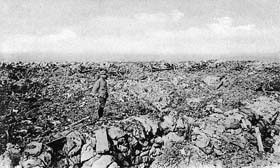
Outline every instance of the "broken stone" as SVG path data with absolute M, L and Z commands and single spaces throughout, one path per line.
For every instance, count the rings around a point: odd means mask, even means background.
M 219 122 L 217 121 L 225 119 L 225 116 L 223 114 L 213 113 L 214 114 L 210 114 L 208 117 L 208 121 L 209 120 L 213 122 Z
M 13 145 L 15 144 L 7 143 L 6 147 L 6 151 L 11 154 L 20 154 L 20 152 L 21 150 L 19 145 L 17 144 Z
M 113 161 L 113 157 L 110 155 L 102 155 L 98 160 L 93 163 L 91 168 L 107 168 Z
M 62 123 L 58 120 L 55 120 L 50 122 L 54 127 L 56 127 Z
M 96 146 L 96 138 L 93 136 L 91 136 L 85 133 L 84 135 L 86 143 L 87 144 L 91 144 L 91 145 L 94 149 Z
M 223 168 L 224 167 L 223 162 L 224 161 L 218 160 L 213 162 L 215 163 L 214 164 L 215 168 Z
M 163 142 L 164 142 L 162 137 L 159 137 L 155 138 L 155 143 L 159 144 L 163 144 Z
M 19 146 L 17 143 L 16 145 L 9 143 L 7 143 L 6 146 L 6 151 L 1 155 L 0 156 L 0 167 L 7 168 L 14 168 L 14 166 L 20 164 L 18 163 L 19 161 L 21 156 L 20 151 L 21 151 Z
M 37 132 L 43 132 L 43 127 L 38 126 L 34 126 L 34 131 Z
M 68 158 L 67 157 L 69 164 L 69 166 L 75 168 L 81 163 L 81 159 L 80 161 L 81 157 L 80 154 L 75 154 L 77 155 L 71 156 Z
M 135 156 L 140 155 L 141 151 L 139 150 L 135 150 L 135 155 L 137 155 Z
M 237 119 L 232 117 L 229 117 L 228 119 L 227 117 L 224 123 L 225 128 L 228 129 L 238 129 L 240 126 L 240 120 Z
M 149 142 L 147 141 L 145 141 L 142 143 L 140 144 L 144 147 L 147 147 L 149 144 Z
M 218 83 L 219 85 L 220 78 L 216 76 L 208 76 L 204 78 L 203 81 L 209 86 L 213 87 L 217 87 Z
M 109 143 L 107 135 L 107 133 L 106 129 L 100 129 L 95 131 L 96 139 L 97 143 L 96 144 L 96 152 L 100 154 L 103 153 L 108 152 L 109 150 Z
M 12 161 L 8 153 L 8 152 L 3 153 L 5 154 L 0 155 L 0 167 L 3 168 L 13 168 Z
M 175 143 L 182 142 L 183 142 L 185 138 L 181 136 L 178 136 L 175 132 L 171 132 L 166 135 L 162 137 L 163 143 L 164 141 L 164 145 L 166 148 L 169 144 L 170 145 L 171 142 L 177 142 Z
M 41 160 L 46 167 L 51 167 L 52 161 L 52 157 L 53 151 L 50 147 L 44 146 L 43 152 L 37 157 L 37 158 Z
M 241 121 L 241 127 L 246 130 L 247 129 L 251 129 L 252 126 L 250 121 L 247 119 L 243 118 Z
M 93 158 L 90 159 L 84 162 L 83 163 L 81 168 L 91 168 L 94 161 Z
M 43 162 L 38 158 L 34 157 L 32 157 L 30 158 L 25 160 L 25 159 L 20 162 L 20 164 L 22 167 L 23 168 L 45 168 L 45 166 Z
M 279 135 L 274 137 L 275 141 L 275 142 L 272 147 L 273 149 L 274 154 L 278 154 L 279 156 L 280 152 L 280 136 Z
M 24 120 L 20 122 L 23 124 L 32 124 L 33 122 L 29 120 Z
M 122 137 L 125 135 L 124 131 L 119 128 L 115 127 L 110 127 L 110 129 L 108 129 L 108 136 L 112 139 L 114 140 Z
M 149 152 L 149 154 L 150 156 L 154 154 L 156 151 L 156 149 L 153 145 Z
M 134 128 L 132 135 L 133 133 L 133 136 L 137 138 L 139 140 L 145 140 L 146 139 L 145 132 L 143 128 L 136 128 L 135 130 Z
M 208 146 L 210 141 L 210 140 L 207 135 L 203 134 L 205 133 L 202 133 L 198 134 L 195 141 L 195 145 L 201 148 L 204 148 Z
M 157 148 L 159 148 L 163 145 L 155 143 L 154 142 L 153 147 Z
M 117 157 L 116 158 L 119 162 L 123 162 L 125 158 L 124 154 L 120 153 L 118 153 L 113 157 Z
M 154 154 L 154 157 L 158 156 L 162 153 L 160 148 L 156 148 L 156 150 Z
M 125 167 L 129 167 L 130 165 L 131 164 L 127 161 L 125 159 L 122 163 L 123 166 Z
M 121 145 L 119 145 L 118 148 L 120 151 L 124 153 L 128 151 L 128 147 Z
M 147 151 L 148 151 L 152 148 L 149 146 L 144 147 L 142 148 L 142 152 Z
M 110 164 L 108 168 L 120 168 L 120 166 L 115 162 L 114 162 Z
M 222 110 L 218 108 L 214 108 L 213 112 L 216 113 L 223 114 L 223 111 Z
M 187 154 L 184 148 L 183 147 L 180 151 L 181 154 L 185 156 L 187 155 Z
M 138 165 L 138 168 L 145 168 L 149 166 L 149 164 L 147 163 L 140 163 L 142 164 Z
M 95 156 L 95 151 L 92 145 L 93 144 L 88 143 L 84 145 L 83 146 L 81 152 L 81 162 L 87 161 L 88 160 Z
M 222 148 L 222 144 L 220 140 L 215 139 L 211 139 L 211 144 L 213 144 L 214 148 L 217 149 L 221 149 Z
M 66 137 L 66 143 L 63 148 L 63 150 L 68 156 L 72 156 L 76 154 L 82 147 L 82 143 L 83 137 L 78 131 L 72 131 L 74 132 L 70 132 Z
M 139 144 L 136 138 L 134 137 L 130 137 L 128 138 L 129 144 L 132 148 L 133 147 L 137 146 Z
M 185 119 L 185 122 L 186 120 L 185 124 L 191 124 L 195 123 L 195 120 L 191 117 L 189 117 L 185 115 L 185 116 L 182 117 Z
M 217 125 L 216 130 L 217 133 L 223 133 L 225 131 L 225 127 L 222 125 Z
M 16 132 L 22 135 L 26 135 L 28 131 L 25 129 L 20 129 L 22 130 L 19 130 Z
M 158 123 L 155 122 L 150 119 L 146 116 L 141 116 L 139 117 L 134 117 L 134 119 L 140 121 L 143 126 L 144 127 L 146 132 L 148 133 L 150 132 L 154 135 L 156 135 L 156 133 L 158 130 Z
M 214 148 L 214 151 L 216 155 L 221 156 L 224 154 L 221 150 Z
M 185 127 L 185 126 L 184 122 L 182 118 L 179 118 L 176 123 L 176 128 L 179 129 L 184 129 Z
M 149 150 L 143 152 L 139 155 L 141 156 L 145 156 L 149 155 Z
M 244 149 L 246 145 L 248 142 L 246 138 L 241 134 L 237 135 L 231 135 L 230 139 L 230 143 L 234 144 L 238 146 L 243 149 Z
M 257 98 L 253 104 L 249 104 L 245 107 L 248 109 L 249 109 L 255 113 L 261 116 L 266 120 L 269 120 L 272 116 L 280 107 L 280 102 L 274 99 L 274 98 L 263 96 L 261 96 Z M 276 123 L 279 123 L 279 119 L 278 122 Z
M 27 153 L 25 154 L 30 155 L 35 156 L 40 154 L 41 153 L 43 144 L 38 142 L 32 142 L 28 144 L 27 145 L 25 148 L 24 153 Z
M 95 156 L 88 160 L 82 163 L 82 167 L 80 168 L 92 168 L 93 163 L 99 159 L 100 159 L 101 155 L 96 154 Z
M 134 162 L 135 165 L 138 165 L 142 163 L 143 161 L 141 156 L 136 156 Z
M 174 124 L 175 120 L 174 122 L 175 119 L 170 115 L 166 116 L 163 117 L 164 121 L 160 123 L 160 127 L 164 130 L 169 131 L 173 131 L 174 129 L 175 122 Z
M 150 159 L 149 158 L 151 157 L 147 156 L 143 156 L 142 159 L 143 163 L 145 163 L 149 162 Z

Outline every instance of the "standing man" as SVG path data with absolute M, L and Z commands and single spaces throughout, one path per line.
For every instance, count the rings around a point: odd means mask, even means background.
M 103 115 L 103 113 L 108 96 L 108 91 L 107 82 L 106 80 L 108 77 L 105 70 L 102 70 L 100 73 L 99 78 L 95 83 L 93 87 L 93 94 L 97 96 L 98 96 L 99 101 L 98 114 L 98 115 L 100 119 Z

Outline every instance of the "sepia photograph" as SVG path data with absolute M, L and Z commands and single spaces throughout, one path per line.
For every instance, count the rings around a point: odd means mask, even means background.
M 0 168 L 280 168 L 280 0 L 0 0 Z

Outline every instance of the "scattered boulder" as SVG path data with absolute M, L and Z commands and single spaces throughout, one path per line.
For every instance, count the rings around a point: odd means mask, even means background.
M 81 152 L 81 162 L 84 162 L 90 159 L 95 156 L 96 153 L 95 152 L 94 148 L 91 143 L 86 143 L 88 144 L 83 145 Z
M 26 147 L 21 158 L 20 165 L 24 168 L 34 167 L 38 167 L 47 168 L 51 166 L 52 162 L 53 151 L 52 148 L 49 147 L 38 142 L 30 142 Z
M 182 136 L 178 136 L 175 132 L 171 132 L 166 135 L 162 137 L 162 141 L 164 142 L 164 146 L 167 147 L 171 144 L 170 143 L 174 142 L 178 143 L 179 142 L 183 142 L 185 139 L 186 138 Z
M 208 76 L 203 79 L 203 80 L 208 86 L 217 87 L 218 86 L 220 81 L 220 77 L 214 76 Z
M 196 146 L 200 148 L 204 148 L 208 146 L 210 142 L 210 138 L 204 133 L 197 129 L 195 129 L 193 133 L 194 133 L 194 135 L 193 139 Z
M 143 126 L 144 127 L 146 132 L 148 133 L 152 133 L 155 136 L 158 130 L 158 123 L 148 118 L 148 116 L 142 116 L 138 117 L 133 117 L 135 120 L 140 121 Z
M 170 115 L 165 116 L 163 118 L 163 122 L 162 122 L 159 124 L 161 129 L 164 131 L 168 131 L 166 132 L 172 131 L 174 130 L 176 125 L 176 121 L 174 117 Z
M 74 132 L 70 132 L 66 137 L 67 142 L 66 143 L 63 148 L 63 151 L 69 156 L 74 156 L 82 147 L 83 143 L 84 139 L 83 141 L 83 136 L 77 131 L 72 131 Z
M 176 129 L 184 129 L 186 126 L 186 124 L 185 124 L 183 119 L 181 118 L 179 118 L 176 123 Z
M 120 138 L 124 136 L 125 135 L 124 131 L 117 127 L 110 127 L 108 130 L 108 135 L 111 139 L 115 140 Z
M 107 134 L 107 130 L 105 129 L 100 129 L 95 131 L 96 139 L 97 143 L 96 144 L 96 152 L 99 154 L 105 153 L 109 151 L 109 143 Z

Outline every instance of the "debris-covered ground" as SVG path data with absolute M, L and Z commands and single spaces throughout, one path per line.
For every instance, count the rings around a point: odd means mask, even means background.
M 47 168 L 61 168 L 66 167 L 83 168 L 152 167 L 150 168 L 174 167 L 260 167 L 280 165 L 280 121 L 278 117 L 280 110 L 280 64 L 272 63 L 226 61 L 228 62 L 210 61 L 198 62 L 169 63 L 163 62 L 135 63 L 108 63 L 104 64 L 86 63 L 0 63 L 0 98 L 1 102 L 0 115 L 0 167 Z M 96 77 L 101 69 L 107 69 L 109 73 L 108 83 L 110 90 L 110 95 L 105 108 L 105 118 L 97 120 L 96 108 L 98 104 L 98 100 L 90 95 Z

